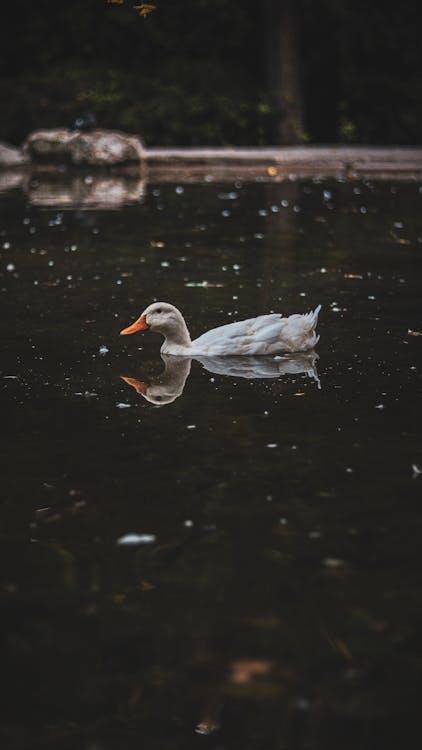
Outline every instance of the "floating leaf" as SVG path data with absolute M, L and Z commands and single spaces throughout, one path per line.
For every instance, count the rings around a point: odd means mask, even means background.
M 133 8 L 138 11 L 140 16 L 145 16 L 152 12 L 152 11 L 156 9 L 156 6 L 152 4 L 142 3 L 139 5 L 134 5 Z
M 267 659 L 252 659 L 246 658 L 232 661 L 231 666 L 230 682 L 234 684 L 241 685 L 248 684 L 254 677 L 267 674 L 274 666 L 273 662 Z
M 337 651 L 345 658 L 349 660 L 353 659 L 352 658 L 352 655 L 349 648 L 345 642 L 343 640 L 339 639 L 334 639 L 333 644 Z
M 154 590 L 155 586 L 151 583 L 149 581 L 143 580 L 140 584 L 141 591 L 144 592 Z
M 408 335 L 413 336 L 422 336 L 422 331 L 417 331 L 409 329 L 408 330 Z
M 126 598 L 126 594 L 122 593 L 117 593 L 112 596 L 112 599 L 115 604 L 120 604 L 124 603 L 127 597 Z

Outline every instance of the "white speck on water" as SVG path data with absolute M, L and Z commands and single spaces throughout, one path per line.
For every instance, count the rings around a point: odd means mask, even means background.
M 260 233 L 256 233 L 253 235 L 254 239 L 262 239 L 264 238 L 264 234 Z
M 301 207 L 298 205 L 294 205 L 293 208 L 293 212 L 295 213 L 299 213 L 301 211 Z
M 6 242 L 3 243 L 3 249 L 7 250 L 10 249 L 11 245 L 11 243 L 6 241 Z
M 369 295 L 368 298 L 368 300 L 375 300 L 375 296 L 371 295 Z
M 332 197 L 332 193 L 330 191 L 326 190 L 324 190 L 323 193 L 324 200 L 330 200 Z
M 175 188 L 176 195 L 177 194 L 182 194 L 184 193 L 184 189 L 183 186 L 179 185 Z
M 187 425 L 186 428 L 187 429 L 191 430 L 192 429 L 196 429 L 196 425 L 194 424 L 189 424 L 191 425 Z
M 295 702 L 295 708 L 300 711 L 308 711 L 311 705 L 309 700 L 305 698 L 298 698 Z
M 276 443 L 270 443 L 265 447 L 272 449 L 277 448 L 278 446 L 278 444 Z
M 13 263 L 9 263 L 6 267 L 6 270 L 9 272 L 13 272 L 15 269 L 15 265 Z
M 160 263 L 161 267 L 165 268 L 170 266 L 170 263 L 167 261 L 163 261 Z
M 116 407 L 120 409 L 124 409 L 132 407 L 131 406 L 131 405 L 126 403 L 120 402 L 116 404 Z
M 361 206 L 359 210 L 361 214 L 366 214 L 367 212 L 367 208 L 365 206 Z
M 193 526 L 194 524 L 192 520 L 190 519 L 188 519 L 184 521 L 184 526 L 188 528 L 194 527 Z
M 218 195 L 218 199 L 223 200 L 235 200 L 239 197 L 237 192 L 230 192 L 228 193 L 219 193 Z
M 283 199 L 281 202 L 281 206 L 285 208 L 289 206 L 289 201 L 287 199 Z
M 106 355 L 109 351 L 108 347 L 104 345 L 101 345 L 99 349 L 99 353 L 102 355 Z
M 222 216 L 225 217 L 229 217 L 231 215 L 231 211 L 227 209 L 224 209 L 221 213 Z
M 334 558 L 326 558 L 323 560 L 323 564 L 325 567 L 333 569 L 343 567 L 344 565 L 344 561 L 340 559 Z
M 319 539 L 321 536 L 321 532 L 316 530 L 315 531 L 311 531 L 308 535 L 310 539 Z
M 288 521 L 288 519 L 284 517 L 281 517 L 279 521 L 280 525 L 287 525 Z
M 265 209 L 260 209 L 258 212 L 259 215 L 263 217 L 269 216 L 268 215 L 268 211 Z
M 416 464 L 412 464 L 412 469 L 413 473 L 412 475 L 412 479 L 416 479 L 418 476 L 422 474 L 422 469 L 419 468 Z
M 349 467 L 346 468 L 346 473 L 353 473 L 353 468 Z
M 397 229 L 403 229 L 404 227 L 403 223 L 401 221 L 397 221 L 393 223 L 393 227 Z
M 144 534 L 128 533 L 118 538 L 116 543 L 119 545 L 137 546 L 150 544 L 156 541 L 156 535 L 150 534 Z
M 276 213 L 278 213 L 280 210 L 279 206 L 275 205 L 272 205 L 271 208 L 271 212 Z
M 233 264 L 232 268 L 235 270 L 240 270 L 241 266 L 237 264 Z
M 384 404 L 381 403 L 381 404 L 376 405 L 375 408 L 381 410 L 385 408 Z

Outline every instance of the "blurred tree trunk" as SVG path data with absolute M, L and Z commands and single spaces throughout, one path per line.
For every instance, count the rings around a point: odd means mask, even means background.
M 298 0 L 266 0 L 266 19 L 267 55 L 270 87 L 279 113 L 277 128 L 277 139 L 280 144 L 293 144 L 303 142 L 305 133 L 304 126 L 302 89 L 301 85 L 298 23 L 297 12 Z

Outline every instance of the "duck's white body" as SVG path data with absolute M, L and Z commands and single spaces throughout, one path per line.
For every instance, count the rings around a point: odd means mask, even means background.
M 274 313 L 214 328 L 192 341 L 185 321 L 179 310 L 169 303 L 157 302 L 148 306 L 135 323 L 121 331 L 121 336 L 148 329 L 161 333 L 165 337 L 160 353 L 169 355 L 194 357 L 207 356 L 271 355 L 284 352 L 303 352 L 311 349 L 317 344 L 319 337 L 315 331 L 321 304 L 312 312 L 305 314 L 295 314 L 287 317 Z

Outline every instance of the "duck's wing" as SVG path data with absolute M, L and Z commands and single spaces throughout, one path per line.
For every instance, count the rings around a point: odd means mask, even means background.
M 203 355 L 217 356 L 240 355 L 256 355 L 272 353 L 271 346 L 278 340 L 287 320 L 279 314 L 270 314 L 218 327 L 207 332 L 192 342 L 192 353 L 196 352 Z
M 306 351 L 313 348 L 319 340 L 315 330 L 321 305 L 313 311 L 304 315 L 295 314 L 286 318 L 276 313 L 264 315 L 212 329 L 192 342 L 192 356 L 202 355 L 209 356 L 267 355 L 283 352 L 297 352 Z

